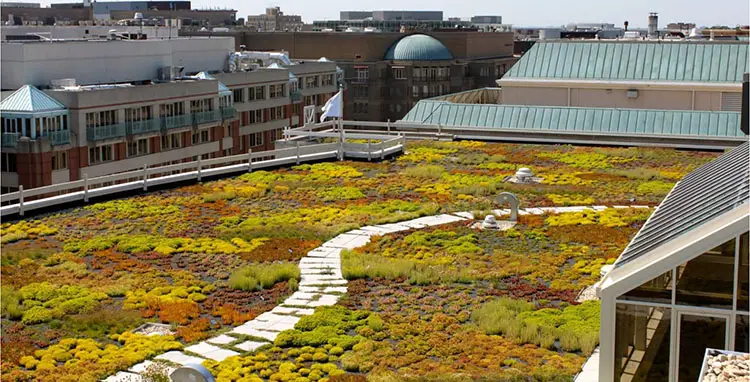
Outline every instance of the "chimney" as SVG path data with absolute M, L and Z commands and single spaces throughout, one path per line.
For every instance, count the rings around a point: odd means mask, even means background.
M 749 120 L 750 118 L 748 108 L 748 102 L 750 102 L 749 87 L 750 73 L 743 73 L 742 95 L 741 118 L 741 130 L 744 134 L 749 135 L 750 133 Z
M 657 39 L 658 37 L 658 17 L 657 13 L 653 12 L 652 11 L 649 15 L 648 20 L 648 38 L 651 39 Z

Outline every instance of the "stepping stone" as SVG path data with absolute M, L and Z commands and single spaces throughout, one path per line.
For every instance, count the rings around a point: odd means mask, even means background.
M 410 221 L 405 221 L 407 222 L 402 222 L 403 225 L 412 229 L 420 229 L 424 228 L 428 226 L 427 224 L 423 224 L 418 222 Z
M 538 209 L 542 210 L 545 213 L 556 213 L 558 212 L 556 207 L 542 207 Z
M 646 209 L 650 208 L 649 206 L 637 205 L 633 205 L 629 207 L 634 208 Z
M 411 223 L 424 224 L 429 226 L 433 226 L 447 224 L 459 221 L 465 220 L 464 218 L 460 218 L 452 215 L 444 214 L 440 214 L 442 215 L 422 217 L 417 219 L 412 220 Z
M 324 293 L 346 293 L 347 291 L 347 287 L 345 286 L 343 287 L 328 287 L 324 288 Z
M 452 215 L 454 215 L 465 218 L 466 219 L 474 219 L 474 215 L 470 212 L 457 212 Z
M 613 206 L 613 208 L 618 209 L 626 209 L 631 207 L 628 206 Z
M 591 208 L 584 206 L 571 206 L 569 207 L 559 207 L 557 208 L 559 212 L 580 212 L 588 210 L 592 210 Z
M 215 346 L 209 344 L 205 342 L 202 342 L 188 347 L 184 350 L 199 354 L 204 357 L 220 362 L 227 358 L 232 356 L 239 355 L 237 352 L 225 349 Z
M 526 211 L 521 209 L 521 210 L 518 211 L 518 215 L 521 216 L 528 215 L 530 214 Z
M 525 209 L 526 212 L 533 215 L 541 215 L 545 213 L 545 211 L 539 208 L 529 208 Z
M 307 306 L 307 304 L 311 301 L 307 300 L 302 300 L 287 298 L 282 304 L 282 305 L 291 306 Z
M 310 287 L 306 286 L 304 287 L 300 287 L 299 286 L 298 291 L 310 293 L 320 293 L 325 288 L 319 287 Z
M 339 296 L 333 295 L 323 295 L 319 300 L 310 302 L 308 306 L 312 307 L 323 306 L 328 306 L 335 305 L 339 298 Z
M 222 334 L 216 337 L 206 340 L 207 342 L 218 345 L 224 345 L 237 341 L 237 339 L 233 337 Z
M 342 248 L 351 249 L 359 247 L 367 244 L 370 240 L 370 236 L 354 235 L 345 234 L 341 234 L 323 244 L 322 247 L 337 248 Z
M 300 291 L 293 293 L 289 298 L 304 300 L 311 300 L 316 299 L 319 295 L 319 293 L 315 293 L 299 292 Z
M 240 334 L 248 335 L 261 338 L 264 338 L 270 341 L 274 341 L 277 336 L 278 336 L 278 332 L 273 332 L 245 327 L 244 326 L 239 326 L 235 328 L 232 332 Z
M 137 374 L 126 372 L 121 371 L 117 373 L 108 377 L 101 381 L 108 382 L 142 382 L 146 380 L 144 378 Z
M 392 232 L 392 231 L 381 227 L 375 226 L 364 226 L 366 227 L 361 227 L 360 230 L 365 232 L 369 232 L 375 235 L 384 235 Z
M 596 211 L 602 211 L 608 209 L 608 207 L 604 206 L 593 206 L 592 208 Z
M 244 351 L 249 351 L 247 352 L 253 351 L 257 349 L 262 346 L 270 344 L 267 342 L 263 342 L 247 341 L 240 344 L 233 346 Z
M 408 230 L 411 228 L 409 227 L 399 223 L 392 223 L 390 224 L 376 225 L 375 227 L 383 229 L 388 231 L 388 233 L 392 233 L 402 231 Z
M 314 310 L 310 309 L 297 308 L 293 308 L 281 306 L 277 306 L 271 311 L 278 314 L 282 314 L 305 315 L 310 315 L 314 313 Z
M 361 229 L 356 229 L 354 230 L 353 230 L 346 232 L 347 234 L 365 236 L 372 236 L 379 235 L 378 233 Z
M 340 285 L 346 285 L 347 281 L 342 279 L 340 280 L 305 280 L 303 279 L 299 284 L 300 286 L 321 285 L 329 286 Z
M 264 330 L 280 332 L 287 330 L 294 329 L 295 325 L 295 323 L 285 322 L 277 322 Z M 290 316 L 288 317 L 292 317 L 294 316 Z
M 204 361 L 204 359 L 192 356 L 187 355 L 179 351 L 170 351 L 155 357 L 157 359 L 161 359 L 183 365 L 191 363 L 200 364 Z

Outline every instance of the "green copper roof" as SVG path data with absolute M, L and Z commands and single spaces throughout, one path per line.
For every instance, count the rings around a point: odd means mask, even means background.
M 56 100 L 33 86 L 28 85 L 24 85 L 4 99 L 0 103 L 0 111 L 5 112 L 34 113 L 45 112 L 66 111 L 66 107 Z
M 484 127 L 491 128 L 510 128 L 526 130 L 557 131 L 572 133 L 633 134 L 674 136 L 737 137 L 745 136 L 740 129 L 740 112 L 674 111 L 633 109 L 587 108 L 540 106 L 527 106 L 484 104 L 460 104 L 443 101 L 421 100 L 408 112 L 402 121 L 449 126 Z
M 674 81 L 697 82 L 741 82 L 743 73 L 750 69 L 748 43 L 710 42 L 649 42 L 645 41 L 625 42 L 555 42 L 538 42 L 518 61 L 504 77 L 506 79 L 538 78 L 543 79 L 573 79 L 623 81 Z
M 452 55 L 442 42 L 431 36 L 422 34 L 414 34 L 404 37 L 392 44 L 385 55 L 385 60 L 416 61 L 428 61 L 451 60 L 453 59 Z

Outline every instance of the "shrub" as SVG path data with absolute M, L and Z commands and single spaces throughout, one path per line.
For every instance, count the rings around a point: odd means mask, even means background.
M 38 306 L 34 306 L 29 309 L 23 313 L 22 319 L 22 323 L 27 325 L 41 323 L 49 321 L 54 317 L 53 311 Z
M 365 194 L 359 189 L 355 187 L 332 187 L 319 192 L 318 195 L 325 201 L 351 200 L 364 198 Z
M 293 278 L 288 281 L 288 287 L 290 291 L 295 292 L 297 291 L 299 287 L 299 283 L 298 280 Z
M 429 179 L 440 179 L 446 171 L 443 166 L 437 165 L 422 165 L 424 166 L 406 167 L 402 172 L 403 175 L 409 177 Z
M 294 279 L 298 281 L 300 278 L 300 271 L 297 265 L 292 263 L 275 263 L 271 264 L 256 264 L 242 268 L 232 273 L 229 279 L 230 288 L 244 290 L 253 290 L 268 289 L 277 283 Z
M 231 200 L 235 198 L 236 196 L 235 192 L 230 192 L 225 191 L 221 192 L 217 192 L 209 194 L 203 195 L 203 202 L 206 203 L 211 203 L 215 202 L 219 200 Z

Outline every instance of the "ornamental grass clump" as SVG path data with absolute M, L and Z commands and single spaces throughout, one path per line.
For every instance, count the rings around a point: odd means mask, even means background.
M 256 264 L 242 268 L 232 273 L 229 279 L 230 288 L 248 291 L 267 289 L 271 288 L 277 283 L 292 280 L 300 281 L 300 271 L 297 265 L 292 263 L 274 263 L 272 264 Z

